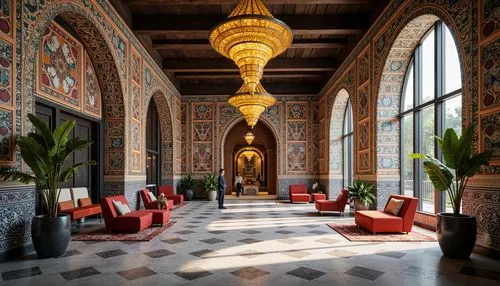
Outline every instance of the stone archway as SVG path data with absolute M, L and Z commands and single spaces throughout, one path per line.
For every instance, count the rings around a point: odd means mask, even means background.
M 329 192 L 328 197 L 334 197 L 339 193 L 343 186 L 343 142 L 342 138 L 344 118 L 347 106 L 350 96 L 348 92 L 344 87 L 337 92 L 335 97 L 331 112 L 329 135 L 329 165 L 329 181 L 328 188 Z
M 429 30 L 445 14 L 436 9 L 435 14 L 427 10 L 424 15 L 422 11 L 417 11 L 415 16 L 410 16 L 407 18 L 412 20 L 406 23 L 394 40 L 385 60 L 382 71 L 376 78 L 379 80 L 377 99 L 375 106 L 376 122 L 376 144 L 375 148 L 376 152 L 377 200 L 377 207 L 382 209 L 390 194 L 400 194 L 400 121 L 398 116 L 400 109 L 401 96 L 408 67 L 411 62 L 414 50 L 425 35 Z M 454 28 L 452 25 L 448 26 L 453 34 Z
M 41 43 L 41 39 L 45 30 L 57 15 L 68 23 L 81 39 L 84 46 L 94 66 L 101 90 L 103 105 L 104 135 L 104 184 L 104 195 L 125 193 L 126 155 L 126 132 L 127 128 L 126 113 L 126 97 L 122 96 L 126 94 L 126 87 L 123 73 L 119 71 L 119 66 L 123 66 L 123 57 L 116 55 L 112 41 L 106 37 L 106 29 L 103 25 L 102 20 L 75 2 L 59 2 L 44 8 L 44 12 L 40 14 L 32 29 L 31 37 L 27 40 L 23 62 L 24 83 L 23 88 L 25 106 L 24 110 L 33 114 L 35 106 L 36 61 L 35 60 Z M 127 196 L 132 205 L 136 201 L 135 197 Z
M 162 91 L 158 90 L 147 96 L 146 100 L 145 109 L 143 112 L 144 116 L 142 118 L 146 119 L 147 109 L 151 100 L 155 102 L 159 119 L 160 119 L 160 130 L 161 162 L 160 164 L 161 168 L 161 185 L 173 185 L 173 175 L 174 171 L 173 166 L 174 159 L 173 144 L 173 127 L 170 109 L 166 96 Z M 143 125 L 147 128 L 146 124 Z

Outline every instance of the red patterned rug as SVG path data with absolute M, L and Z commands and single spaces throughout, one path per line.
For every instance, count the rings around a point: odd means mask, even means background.
M 177 222 L 170 222 L 164 226 L 158 227 L 154 227 L 148 228 L 138 233 L 110 233 L 106 231 L 105 227 L 97 229 L 92 231 L 73 234 L 72 240 L 75 241 L 151 241 Z
M 377 234 L 373 234 L 365 230 L 360 228 L 354 224 L 346 225 L 334 224 L 332 223 L 327 225 L 350 241 L 353 242 L 432 242 L 436 241 L 436 238 L 423 234 L 413 231 L 407 234 L 398 234 L 400 233 L 393 234 L 385 233 Z
M 186 201 L 178 205 L 174 205 L 172 209 L 172 211 L 173 211 L 180 208 L 185 206 L 191 203 L 191 201 Z

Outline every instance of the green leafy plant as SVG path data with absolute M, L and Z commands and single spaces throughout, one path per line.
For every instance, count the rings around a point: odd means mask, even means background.
M 357 200 L 359 202 L 363 204 L 367 204 L 370 205 L 374 203 L 375 201 L 375 195 L 373 191 L 373 185 L 370 184 L 364 181 L 359 180 L 355 180 L 352 184 L 353 185 L 348 186 L 348 196 L 351 201 Z
M 61 124 L 52 132 L 46 123 L 32 114 L 28 114 L 28 118 L 35 128 L 37 132 L 32 132 L 25 136 L 20 136 L 17 141 L 21 156 L 32 172 L 23 172 L 12 169 L 0 171 L 0 178 L 6 181 L 19 181 L 26 184 L 35 183 L 37 189 L 41 194 L 42 201 L 47 213 L 48 217 L 57 217 L 57 209 L 61 186 L 75 175 L 76 171 L 83 165 L 95 165 L 95 161 L 89 161 L 76 163 L 68 167 L 64 166 L 66 161 L 74 152 L 89 147 L 93 142 L 76 138 L 69 139 L 70 134 L 76 124 L 73 120 L 66 121 Z
M 196 183 L 191 174 L 189 173 L 188 175 L 181 179 L 180 187 L 182 191 L 183 192 L 187 190 L 194 190 L 195 186 L 196 188 Z
M 488 165 L 492 155 L 492 151 L 486 151 L 473 156 L 473 146 L 474 128 L 471 124 L 464 132 L 459 139 L 454 129 L 448 128 L 442 138 L 435 136 L 443 155 L 444 163 L 433 157 L 428 155 L 416 153 L 410 154 L 410 158 L 423 160 L 423 166 L 425 171 L 428 175 L 435 189 L 441 192 L 447 192 L 451 201 L 454 216 L 460 216 L 460 207 L 465 188 L 468 182 L 469 178 L 475 175 L 480 170 L 481 166 Z
M 214 174 L 208 174 L 204 176 L 203 184 L 203 188 L 206 192 L 213 191 L 217 191 L 218 183 L 218 179 L 216 175 Z

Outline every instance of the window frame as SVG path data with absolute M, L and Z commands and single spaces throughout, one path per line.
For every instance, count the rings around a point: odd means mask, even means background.
M 422 114 L 423 110 L 434 105 L 434 134 L 441 137 L 444 133 L 444 126 L 446 115 L 446 111 L 444 107 L 445 102 L 457 96 L 461 96 L 463 91 L 463 82 L 461 78 L 461 88 L 460 88 L 445 94 L 446 73 L 445 75 L 445 62 L 446 58 L 445 53 L 445 24 L 441 21 L 437 21 L 425 34 L 415 49 L 410 63 L 406 72 L 401 97 L 400 109 L 398 116 L 400 123 L 400 193 L 404 195 L 404 158 L 407 154 L 403 153 L 403 137 L 404 133 L 403 118 L 407 116 L 413 116 L 413 148 L 412 152 L 422 152 L 423 137 L 423 118 Z M 432 100 L 422 103 L 422 92 L 423 88 L 422 84 L 422 42 L 434 31 L 434 94 L 435 96 Z M 422 190 L 421 184 L 425 175 L 422 164 L 417 160 L 413 160 L 413 192 L 415 197 L 419 198 L 418 212 L 422 212 L 423 200 L 420 199 Z M 442 211 L 446 211 L 446 192 L 441 192 L 434 196 L 438 199 L 434 203 L 434 213 Z M 405 94 L 410 80 L 413 80 L 413 107 L 409 108 L 405 111 Z M 437 143 L 434 143 L 434 156 L 442 161 L 442 155 Z M 409 77 L 411 67 L 413 67 L 413 79 Z M 458 47 L 455 41 L 455 47 L 458 53 Z M 463 74 L 460 62 L 461 74 Z
M 354 127 L 353 120 L 354 122 L 354 117 L 352 105 L 350 98 L 349 98 L 345 108 L 343 121 L 342 126 L 342 134 L 341 138 L 342 142 L 342 150 L 343 162 L 342 166 L 343 174 L 342 184 L 346 187 L 352 184 L 353 180 L 354 171 L 353 164 L 353 145 Z M 346 177 L 346 164 L 347 166 L 347 180 Z M 347 147 L 347 159 L 345 156 Z

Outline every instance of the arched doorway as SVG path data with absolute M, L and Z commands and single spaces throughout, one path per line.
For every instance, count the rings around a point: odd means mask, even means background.
M 354 161 L 353 163 L 354 157 L 352 153 L 353 132 L 352 131 L 352 106 L 350 109 L 350 96 L 346 89 L 342 88 L 335 97 L 331 113 L 329 136 L 329 192 L 328 197 L 335 197 L 345 185 L 344 182 L 352 181 Z M 348 122 L 346 122 L 346 118 L 351 120 Z M 346 170 L 348 174 L 344 174 Z
M 235 181 L 236 172 L 240 171 L 244 177 L 249 181 L 247 182 L 260 180 L 260 184 L 259 191 L 271 195 L 277 195 L 277 167 L 278 161 L 276 149 L 276 139 L 273 132 L 266 124 L 261 121 L 251 131 L 256 136 L 250 147 L 243 137 L 249 130 L 249 128 L 244 120 L 240 120 L 229 130 L 223 142 L 223 165 L 226 172 L 225 176 L 228 183 L 228 187 L 225 193 L 229 194 L 236 192 Z M 258 155 L 251 158 L 242 158 L 242 152 L 253 150 Z M 257 173 L 260 169 L 260 179 Z
M 121 61 L 112 43 L 105 35 L 105 28 L 97 17 L 90 13 L 76 3 L 72 2 L 64 2 L 46 8 L 43 14 L 39 15 L 35 25 L 30 29 L 31 33 L 25 49 L 25 56 L 23 62 L 24 71 L 23 92 L 26 112 L 35 113 L 35 104 L 39 99 L 35 93 L 38 73 L 37 69 L 38 65 L 36 60 L 43 38 L 47 30 L 56 18 L 61 20 L 74 34 L 82 44 L 95 70 L 96 81 L 99 86 L 102 97 L 102 118 L 97 131 L 98 135 L 95 145 L 99 145 L 100 149 L 96 158 L 100 166 L 92 168 L 98 171 L 99 186 L 94 190 L 94 200 L 106 194 L 124 193 L 124 177 L 126 172 L 125 159 L 125 148 L 126 112 L 123 95 L 127 89 L 122 85 L 123 75 L 119 70 L 118 66 L 122 66 Z M 64 106 L 61 104 L 57 104 L 49 100 L 49 106 Z M 70 114 L 80 116 L 78 112 L 68 109 Z M 130 197 L 128 201 L 135 202 L 135 198 Z M 116 41 L 123 41 L 121 38 Z M 28 126 L 24 126 L 25 131 Z

